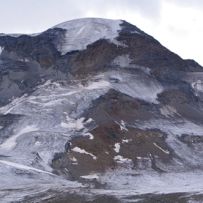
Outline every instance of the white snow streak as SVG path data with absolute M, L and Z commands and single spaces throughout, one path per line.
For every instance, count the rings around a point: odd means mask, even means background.
M 106 88 L 110 88 L 110 83 L 109 82 L 104 80 L 99 80 L 101 81 L 97 81 L 89 83 L 88 86 L 85 86 L 85 89 L 90 90 L 99 89 Z
M 153 143 L 154 147 L 155 146 L 163 152 L 167 154 L 169 154 L 171 153 L 167 150 L 165 150 L 158 145 L 159 144 Z
M 75 147 L 71 150 L 78 153 L 90 155 L 95 161 L 97 158 L 97 157 L 91 153 L 90 153 L 85 150 L 78 147 Z
M 55 175 L 49 172 L 45 171 L 35 168 L 20 164 L 8 161 L 2 160 L 0 160 L 0 163 L 3 164 L 16 168 L 24 170 L 29 170 L 41 173 L 45 173 L 50 175 L 54 175 L 55 177 Z

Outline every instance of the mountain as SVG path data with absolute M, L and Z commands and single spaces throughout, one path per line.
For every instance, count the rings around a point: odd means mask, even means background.
M 203 85 L 203 67 L 193 60 L 184 60 L 163 46 L 158 41 L 135 26 L 123 20 L 113 20 L 93 18 L 87 18 L 69 21 L 55 26 L 41 33 L 30 35 L 0 35 L 0 172 L 1 176 L 0 187 L 0 202 L 66 202 L 75 203 L 90 202 L 94 203 L 127 202 L 162 202 L 166 203 L 177 202 L 203 202 L 203 196 Z

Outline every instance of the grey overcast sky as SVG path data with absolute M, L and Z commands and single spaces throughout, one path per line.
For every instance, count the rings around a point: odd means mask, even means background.
M 0 0 L 0 33 L 35 33 L 43 31 L 59 23 L 76 18 L 89 17 L 97 17 L 115 19 L 123 19 L 137 26 L 160 41 L 161 43 L 172 51 L 177 53 L 183 58 L 191 58 L 203 65 L 203 0 Z

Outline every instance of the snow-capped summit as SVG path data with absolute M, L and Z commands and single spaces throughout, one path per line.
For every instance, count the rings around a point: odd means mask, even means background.
M 8 203 L 13 202 L 82 202 L 86 203 L 91 202 L 113 203 L 134 201 L 135 202 L 180 202 L 180 198 L 184 202 L 203 201 L 203 68 L 193 60 L 184 60 L 163 46 L 155 39 L 135 26 L 125 21 L 90 18 L 69 21 L 58 25 L 38 34 L 30 35 L 0 35 L 0 189 L 0 202 Z
M 119 20 L 115 20 L 96 18 L 84 18 L 82 19 L 78 19 L 65 22 L 55 26 L 52 28 L 61 28 L 67 31 L 66 32 L 66 33 L 62 43 L 58 45 L 58 49 L 62 54 L 66 54 L 68 52 L 76 50 L 81 50 L 86 49 L 87 45 L 91 44 L 100 39 L 105 39 L 109 40 L 113 42 L 116 42 L 115 38 L 118 36 L 119 30 L 121 30 L 120 24 L 121 25 L 123 21 Z

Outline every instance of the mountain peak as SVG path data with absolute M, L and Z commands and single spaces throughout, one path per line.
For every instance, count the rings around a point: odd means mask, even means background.
M 119 35 L 119 31 L 121 30 L 121 26 L 120 25 L 124 22 L 121 20 L 114 20 L 98 18 L 80 18 L 82 19 L 77 19 L 65 22 L 57 25 L 52 28 L 60 28 L 65 30 L 65 34 L 62 45 L 58 46 L 58 50 L 63 54 L 65 54 L 68 52 L 76 50 L 82 50 L 86 48 L 88 44 L 91 44 L 100 39 L 106 39 L 111 41 L 115 43 L 116 42 L 115 38 Z
M 96 25 L 96 23 L 109 25 L 109 24 L 113 25 L 114 24 L 122 23 L 123 20 L 118 19 L 114 19 L 98 18 L 94 18 L 88 17 L 86 18 L 79 18 L 66 21 L 58 24 L 59 25 L 53 26 L 56 27 L 61 27 L 69 25 L 73 26 L 77 26 L 81 24 L 81 23 L 84 24 L 95 23 Z
M 194 61 L 190 60 L 184 60 L 161 45 L 158 41 L 135 26 L 125 21 L 93 18 L 87 18 L 65 22 L 37 35 L 0 35 L 0 172 L 1 176 L 0 187 L 0 202 L 47 202 L 104 202 L 123 202 L 130 201 L 155 202 L 159 200 L 163 202 L 177 202 L 185 196 L 183 201 L 198 200 L 194 194 L 202 195 L 203 163 L 203 68 Z M 115 195 L 116 200 L 108 199 Z M 13 190 L 14 181 L 18 183 Z

